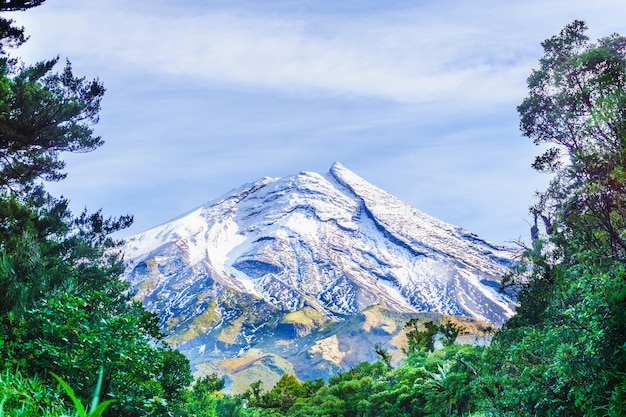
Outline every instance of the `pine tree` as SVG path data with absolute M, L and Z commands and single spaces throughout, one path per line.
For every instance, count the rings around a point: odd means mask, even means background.
M 104 368 L 101 397 L 116 400 L 107 410 L 108 415 L 125 416 L 169 416 L 175 410 L 180 410 L 186 398 L 186 388 L 192 380 L 188 359 L 168 347 L 158 326 L 158 318 L 130 298 L 127 284 L 120 280 L 124 265 L 111 234 L 128 226 L 133 217 L 106 218 L 101 211 L 74 214 L 69 211 L 67 200 L 50 196 L 41 180 L 58 181 L 64 178 L 62 152 L 90 152 L 103 144 L 101 138 L 94 135 L 93 126 L 97 121 L 104 89 L 99 81 L 76 77 L 69 63 L 59 72 L 55 71 L 58 58 L 27 66 L 6 55 L 5 48 L 19 46 L 25 38 L 22 28 L 15 28 L 10 20 L 0 19 L 0 358 L 8 369 L 27 373 L 25 377 L 57 386 L 50 373 L 58 374 L 70 384 L 81 402 L 90 399 L 100 367 Z M 24 10 L 44 2 L 39 0 L 0 3 L 0 10 Z M 18 411 L 4 408 L 7 414 Z

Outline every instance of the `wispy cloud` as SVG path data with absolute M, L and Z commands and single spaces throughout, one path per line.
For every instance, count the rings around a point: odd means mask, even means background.
M 130 63 L 145 72 L 166 74 L 173 77 L 192 77 L 207 83 L 275 90 L 295 94 L 330 94 L 363 96 L 403 102 L 427 102 L 452 98 L 489 105 L 502 103 L 520 95 L 527 70 L 535 61 L 538 42 L 529 41 L 533 31 L 546 30 L 553 34 L 554 27 L 545 28 L 547 21 L 569 10 L 570 14 L 596 12 L 604 4 L 608 12 L 626 11 L 620 2 L 605 2 L 592 8 L 584 2 L 547 2 L 533 1 L 504 6 L 500 2 L 482 1 L 469 3 L 445 1 L 438 4 L 356 13 L 348 19 L 328 13 L 309 14 L 265 12 L 261 6 L 251 10 L 201 8 L 192 13 L 161 14 L 147 2 L 142 7 L 118 1 L 113 9 L 92 1 L 67 7 L 59 19 L 72 25 L 57 27 L 40 19 L 31 26 L 46 31 L 61 30 L 73 54 L 98 60 L 103 65 L 125 71 Z
M 477 27 L 469 15 L 468 21 L 445 21 L 419 8 L 354 16 L 348 20 L 331 16 L 274 15 L 261 12 L 244 12 L 240 10 L 202 11 L 198 15 L 167 16 L 150 13 L 150 9 L 123 8 L 104 9 L 96 5 L 88 5 L 79 13 L 69 8 L 60 19 L 73 24 L 61 28 L 45 25 L 45 30 L 63 30 L 67 44 L 62 50 L 72 54 L 97 60 L 104 66 L 127 70 L 129 64 L 148 73 L 160 73 L 175 77 L 190 77 L 207 83 L 275 90 L 295 94 L 320 94 L 365 96 L 400 102 L 427 102 L 455 97 L 472 101 L 482 96 L 484 104 L 491 102 L 498 103 L 520 93 L 519 79 L 526 72 L 530 61 L 523 56 L 505 63 L 497 59 L 515 48 L 516 37 L 499 34 L 497 43 L 488 27 Z M 37 21 L 32 27 L 42 27 L 42 21 Z

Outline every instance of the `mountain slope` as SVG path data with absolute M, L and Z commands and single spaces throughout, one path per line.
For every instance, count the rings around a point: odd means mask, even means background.
M 327 174 L 304 172 L 282 178 L 265 178 L 244 186 L 177 219 L 127 239 L 124 251 L 129 263 L 127 278 L 147 308 L 159 314 L 172 341 L 199 364 L 207 358 L 237 356 L 252 347 L 282 340 L 300 340 L 328 323 L 343 321 L 376 305 L 401 315 L 431 312 L 470 317 L 499 325 L 514 313 L 514 305 L 496 291 L 500 277 L 511 264 L 512 254 L 508 248 L 487 242 L 460 228 L 428 216 L 367 182 L 336 162 Z M 288 315 L 299 311 L 298 320 L 290 322 Z

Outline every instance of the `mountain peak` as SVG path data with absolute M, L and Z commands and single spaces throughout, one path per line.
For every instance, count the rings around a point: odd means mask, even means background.
M 499 277 L 511 263 L 511 252 L 503 246 L 487 242 L 464 230 L 427 215 L 369 183 L 336 161 L 331 167 L 328 178 L 314 172 L 304 172 L 281 178 L 265 178 L 246 185 L 176 220 L 128 239 L 125 254 L 135 266 L 157 250 L 175 245 L 186 248 L 181 254 L 184 258 L 210 265 L 213 275 L 223 278 L 225 284 L 262 298 L 279 308 L 293 310 L 310 304 L 328 314 L 350 314 L 383 300 L 399 311 L 433 310 L 448 314 L 468 315 L 500 324 L 513 313 L 508 302 L 492 291 Z M 484 300 L 480 303 L 460 295 L 453 286 L 438 298 L 433 288 L 470 275 L 481 278 L 471 283 L 466 279 L 459 281 L 474 287 Z M 343 281 L 346 299 L 330 295 Z M 416 287 L 431 288 L 428 296 Z M 278 289 L 289 295 L 284 298 L 274 293 Z M 489 305 L 485 311 L 479 305 Z
M 358 175 L 352 171 L 347 168 L 339 162 L 334 162 L 330 168 L 329 173 L 333 179 L 346 186 L 349 186 L 349 184 L 364 184 L 368 188 L 376 188 Z
M 326 175 L 306 171 L 281 178 L 265 178 L 243 186 L 175 220 L 127 239 L 124 252 L 130 262 L 126 277 L 146 307 L 159 315 L 172 335 L 172 344 L 191 347 L 205 340 L 225 348 L 249 348 L 259 341 L 259 329 L 271 327 L 274 335 L 280 329 L 281 315 L 295 314 L 309 322 L 344 320 L 379 304 L 398 315 L 430 312 L 470 317 L 500 325 L 514 313 L 514 304 L 497 291 L 501 277 L 512 263 L 512 252 L 506 247 L 485 241 L 459 227 L 449 224 L 425 214 L 369 183 L 336 161 Z M 298 324 L 296 336 L 311 330 Z
M 331 165 L 330 169 L 330 173 L 344 171 L 353 172 L 349 170 L 344 166 L 344 165 L 337 161 L 336 161 Z

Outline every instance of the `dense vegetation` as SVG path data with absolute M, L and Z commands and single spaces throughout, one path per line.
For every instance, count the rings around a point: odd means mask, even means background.
M 62 151 L 83 152 L 93 150 L 102 144 L 102 140 L 93 134 L 104 89 L 100 83 L 75 76 L 69 63 L 56 74 L 57 58 L 28 66 L 9 56 L 7 48 L 19 46 L 25 39 L 23 29 L 14 26 L 12 21 L 2 18 L 0 22 L 0 213 L 0 357 L 3 367 L 0 373 L 0 415 L 57 415 L 72 403 L 58 388 L 52 373 L 60 375 L 72 388 L 77 398 L 86 403 L 93 395 L 100 369 L 104 369 L 100 395 L 116 401 L 108 408 L 109 415 L 130 416 L 165 415 L 183 403 L 192 379 L 188 362 L 183 355 L 165 345 L 155 317 L 129 298 L 126 285 L 118 279 L 124 268 L 109 234 L 130 225 L 132 217 L 106 218 L 100 212 L 72 214 L 65 199 L 53 197 L 44 190 L 41 180 L 55 181 L 62 180 L 64 163 L 59 157 Z M 13 2 L 0 8 L 27 8 L 42 2 Z
M 87 415 L 71 398 L 85 405 L 95 398 L 88 415 L 127 416 L 488 416 L 620 416 L 626 408 L 626 39 L 615 34 L 591 44 L 584 23 L 576 21 L 543 43 L 545 53 L 528 80 L 529 95 L 519 107 L 522 132 L 536 143 L 550 145 L 532 166 L 552 175 L 552 180 L 530 211 L 536 217 L 532 245 L 524 248 L 521 265 L 504 280 L 506 285 L 517 292 L 520 303 L 517 316 L 496 332 L 489 347 L 454 344 L 459 329 L 451 324 L 407 322 L 408 346 L 404 362 L 394 368 L 385 349 L 375 346 L 381 361 L 361 364 L 328 380 L 299 381 L 292 375 L 284 375 L 274 387 L 266 389 L 259 380 L 240 396 L 223 395 L 224 380 L 212 374 L 193 383 L 187 359 L 164 343 L 157 318 L 132 300 L 119 277 L 123 267 L 110 234 L 131 224 L 131 217 L 105 218 L 101 212 L 72 214 L 65 199 L 48 195 L 40 180 L 57 181 L 64 178 L 61 151 L 85 152 L 98 148 L 103 141 L 93 133 L 104 89 L 99 82 L 76 77 L 69 63 L 56 74 L 57 59 L 27 66 L 7 53 L 25 41 L 24 30 L 0 17 L 0 360 L 0 416 L 38 416 Z M 0 10 L 25 10 L 44 1 L 2 2 Z M 98 398 L 112 401 L 97 408 Z M 540 233 L 538 219 L 545 226 Z

